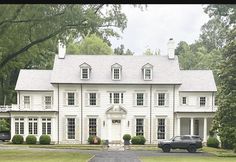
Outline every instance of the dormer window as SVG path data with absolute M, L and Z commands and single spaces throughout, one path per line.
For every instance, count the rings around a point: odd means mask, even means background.
M 90 79 L 91 66 L 86 63 L 84 63 L 80 65 L 81 71 L 81 78 L 82 80 L 86 80 Z
M 111 68 L 112 70 L 112 80 L 121 80 L 121 72 L 122 66 L 120 64 L 116 63 L 117 64 L 113 64 Z
M 144 81 L 145 80 L 152 80 L 152 74 L 153 66 L 150 64 L 149 63 L 145 64 L 142 68 Z

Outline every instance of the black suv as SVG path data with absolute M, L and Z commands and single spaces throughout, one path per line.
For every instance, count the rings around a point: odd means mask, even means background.
M 5 140 L 10 140 L 11 138 L 10 132 L 0 132 L 0 141 L 1 139 L 4 143 Z
M 165 152 L 170 152 L 171 149 L 187 149 L 188 152 L 195 153 L 198 148 L 202 148 L 202 140 L 199 136 L 195 135 L 183 135 L 179 136 L 176 136 L 172 138 L 168 141 L 161 141 L 158 143 L 158 147 L 162 149 L 164 153 Z

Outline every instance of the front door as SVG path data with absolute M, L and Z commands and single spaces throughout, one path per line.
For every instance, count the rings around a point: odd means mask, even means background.
M 112 120 L 112 125 L 111 134 L 112 136 L 111 137 L 112 141 L 120 141 L 121 139 L 121 120 Z

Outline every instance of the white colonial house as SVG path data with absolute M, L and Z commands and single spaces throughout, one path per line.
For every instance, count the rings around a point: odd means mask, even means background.
M 212 71 L 210 70 L 180 70 L 179 65 L 178 58 L 174 53 L 173 39 L 170 39 L 168 45 L 168 52 L 166 56 L 139 56 L 99 55 L 71 55 L 65 54 L 65 47 L 59 45 L 59 54 L 55 56 L 54 65 L 52 70 L 31 70 L 21 69 L 19 75 L 15 89 L 17 92 L 17 104 L 8 109 L 0 111 L 0 117 L 7 117 L 11 119 L 11 135 L 20 134 L 25 137 L 30 134 L 34 134 L 38 137 L 43 134 L 48 134 L 55 143 L 87 143 L 88 135 L 96 135 L 105 140 L 114 141 L 122 141 L 123 134 L 142 135 L 147 139 L 147 143 L 156 143 L 161 140 L 169 139 L 173 136 L 186 134 L 199 135 L 206 141 L 216 108 L 214 101 L 215 99 L 216 87 Z

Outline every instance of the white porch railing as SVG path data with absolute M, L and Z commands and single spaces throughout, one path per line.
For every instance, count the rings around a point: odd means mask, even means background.
M 0 112 L 6 112 L 12 109 L 12 105 L 0 105 Z

